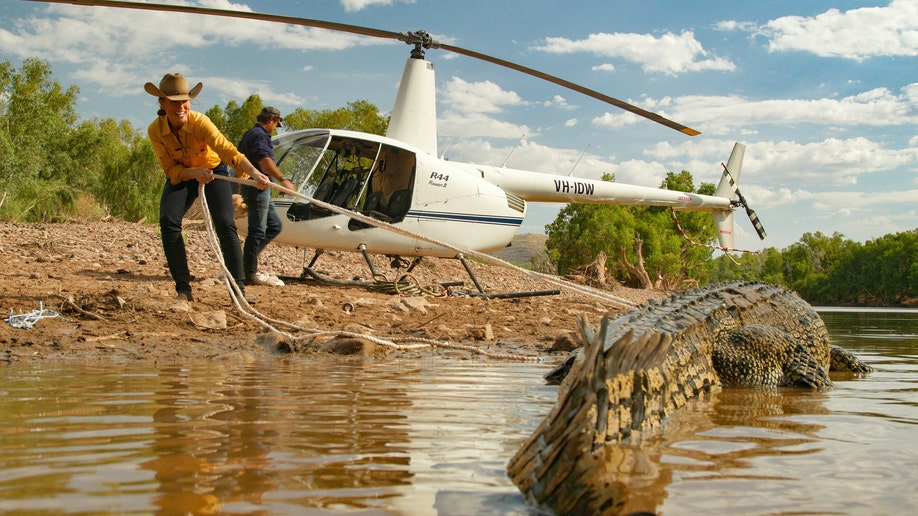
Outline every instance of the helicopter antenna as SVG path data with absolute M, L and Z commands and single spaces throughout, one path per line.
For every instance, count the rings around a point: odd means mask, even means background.
M 506 164 L 509 160 L 514 151 L 519 147 L 522 142 L 522 141 L 525 136 L 525 134 L 521 134 L 521 135 L 516 145 L 510 152 L 505 159 L 501 165 L 502 168 L 506 166 Z
M 581 160 L 582 158 L 585 154 L 590 145 L 588 143 L 572 167 L 571 170 L 568 175 L 569 177 L 574 175 L 573 174 L 574 170 Z
M 455 139 L 451 138 L 448 143 L 445 150 L 441 153 L 440 158 L 445 160 L 449 159 L 445 156 L 449 150 L 453 145 L 455 143 Z

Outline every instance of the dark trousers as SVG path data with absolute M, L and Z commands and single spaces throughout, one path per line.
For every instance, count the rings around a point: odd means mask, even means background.
M 160 226 L 163 246 L 169 269 L 177 292 L 191 292 L 190 282 L 191 276 L 189 271 L 186 250 L 182 233 L 182 223 L 184 215 L 198 197 L 198 180 L 190 180 L 174 185 L 167 179 L 163 189 L 160 205 Z M 204 187 L 204 194 L 219 242 L 225 264 L 239 287 L 244 289 L 244 277 L 242 263 L 242 252 L 236 226 L 233 216 L 232 183 L 219 179 L 215 179 Z M 225 164 L 221 163 L 213 172 L 218 175 L 228 176 L 229 172 Z
M 282 222 L 272 202 L 271 189 L 261 190 L 251 186 L 243 185 L 240 190 L 248 210 L 248 229 L 243 248 L 243 268 L 247 277 L 258 271 L 258 256 L 263 250 L 282 230 Z

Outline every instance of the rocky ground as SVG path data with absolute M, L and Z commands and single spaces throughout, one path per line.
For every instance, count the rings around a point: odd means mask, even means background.
M 305 250 L 273 245 L 263 253 L 261 270 L 274 272 L 287 282 L 284 287 L 250 286 L 246 290 L 258 298 L 252 312 L 233 304 L 201 223 L 186 222 L 189 261 L 194 275 L 194 303 L 176 301 L 156 226 L 104 221 L 87 223 L 0 224 L 0 305 L 6 318 L 48 309 L 50 317 L 38 319 L 30 329 L 14 327 L 9 321 L 0 324 L 0 361 L 15 362 L 58 360 L 102 361 L 141 360 L 172 362 L 194 359 L 250 360 L 285 352 L 313 352 L 362 353 L 377 356 L 410 353 L 490 354 L 494 356 L 546 356 L 562 344 L 564 335 L 576 330 L 576 316 L 583 315 L 596 323 L 605 312 L 622 310 L 620 306 L 562 286 L 560 295 L 494 299 L 460 295 L 465 291 L 477 292 L 458 260 L 426 259 L 411 273 L 422 288 L 445 282 L 464 281 L 464 285 L 450 287 L 451 295 L 402 296 L 389 291 L 377 292 L 360 285 L 328 284 L 301 278 Z M 553 290 L 560 287 L 509 268 L 473 262 L 473 270 L 486 291 L 494 293 Z M 327 252 L 320 257 L 313 269 L 338 282 L 371 281 L 369 270 L 360 253 Z M 616 287 L 611 294 L 636 303 L 662 297 L 662 293 Z M 389 259 L 374 256 L 376 270 L 393 281 L 398 273 L 389 267 Z

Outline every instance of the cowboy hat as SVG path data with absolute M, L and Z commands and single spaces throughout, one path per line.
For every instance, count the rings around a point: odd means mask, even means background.
M 179 73 L 164 75 L 158 89 L 152 82 L 147 82 L 144 87 L 145 91 L 150 94 L 157 97 L 175 101 L 191 100 L 197 97 L 204 85 L 200 82 L 193 88 L 189 89 L 187 80 Z

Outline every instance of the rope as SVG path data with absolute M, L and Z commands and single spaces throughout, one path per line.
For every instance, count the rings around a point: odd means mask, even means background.
M 395 280 L 391 281 L 382 275 L 378 275 L 374 278 L 374 282 L 367 287 L 367 291 L 405 296 L 411 296 L 430 295 L 438 297 L 442 297 L 446 296 L 446 292 L 444 288 L 438 285 L 427 287 L 422 287 L 417 279 L 409 273 L 402 273 Z
M 463 345 L 431 339 L 415 337 L 403 337 L 388 339 L 353 332 L 337 330 L 325 331 L 314 328 L 307 328 L 287 321 L 271 318 L 255 310 L 245 299 L 232 277 L 224 262 L 204 193 L 204 184 L 200 182 L 198 194 L 203 208 L 206 231 L 211 250 L 216 257 L 222 271 L 224 282 L 227 286 L 231 298 L 238 311 L 264 328 L 285 338 L 297 352 L 301 342 L 310 342 L 320 337 L 347 337 L 366 340 L 380 345 L 403 351 L 431 348 L 439 348 L 461 350 L 475 353 L 495 359 L 533 361 L 540 361 L 538 356 L 520 356 L 503 353 L 493 353 L 473 346 Z M 254 186 L 254 182 L 223 176 L 215 177 Z M 306 333 L 304 335 L 295 335 L 279 329 L 274 325 L 281 326 Z M 286 192 L 292 191 L 272 183 L 274 187 Z
M 462 255 L 472 257 L 479 261 L 511 269 L 521 274 L 578 292 L 628 309 L 634 308 L 637 304 L 602 290 L 578 284 L 550 275 L 522 268 L 490 255 L 469 249 L 465 249 L 422 235 L 405 230 L 383 221 L 369 217 L 361 213 L 321 201 L 274 183 L 270 183 L 270 187 L 277 189 L 287 195 L 307 201 L 321 208 L 345 215 L 362 222 L 408 237 L 424 241 L 454 251 L 457 255 Z M 217 179 L 253 186 L 257 183 L 253 181 L 234 177 L 217 175 Z
M 55 311 L 48 309 L 44 309 L 42 301 L 39 301 L 39 308 L 28 313 L 14 314 L 13 308 L 10 308 L 10 315 L 4 321 L 9 323 L 13 328 L 30 329 L 42 319 L 57 318 L 68 320 Z
M 675 211 L 671 206 L 670 209 L 678 229 L 684 238 L 690 243 L 696 246 L 710 248 L 727 252 L 737 252 L 758 254 L 760 251 L 747 250 L 732 248 L 710 244 L 699 243 L 690 238 L 682 227 L 679 221 Z

